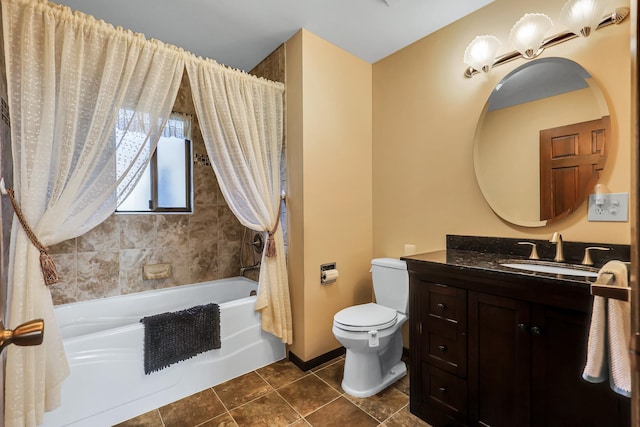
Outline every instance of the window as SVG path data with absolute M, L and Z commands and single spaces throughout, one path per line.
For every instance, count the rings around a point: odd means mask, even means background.
M 192 212 L 192 197 L 191 142 L 189 138 L 190 117 L 173 113 L 167 124 L 148 165 L 136 185 L 128 196 L 118 207 L 117 212 Z

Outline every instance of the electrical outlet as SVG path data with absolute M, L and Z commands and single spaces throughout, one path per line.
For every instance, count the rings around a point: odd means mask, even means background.
M 595 203 L 595 195 L 593 194 L 589 195 L 588 212 L 588 221 L 613 222 L 624 222 L 628 221 L 628 204 L 629 197 L 628 193 L 610 193 L 602 195 L 603 203 L 599 205 Z

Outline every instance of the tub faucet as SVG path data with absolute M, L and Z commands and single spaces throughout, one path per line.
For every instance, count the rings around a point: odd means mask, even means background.
M 555 232 L 549 241 L 549 242 L 557 244 L 556 245 L 556 254 L 554 260 L 556 262 L 564 262 L 563 247 L 563 240 L 561 235 L 559 232 Z

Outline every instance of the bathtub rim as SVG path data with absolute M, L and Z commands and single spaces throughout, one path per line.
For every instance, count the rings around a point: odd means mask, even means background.
M 258 283 L 257 281 L 241 276 L 234 276 L 232 277 L 197 282 L 181 285 L 176 285 L 158 289 L 152 289 L 124 294 L 108 296 L 100 298 L 96 298 L 87 300 L 77 301 L 54 305 L 54 310 L 59 309 L 64 309 L 72 306 L 85 305 L 89 303 L 97 304 L 97 302 L 114 301 L 124 298 L 131 298 L 139 295 L 141 296 L 158 293 L 168 293 L 179 290 L 188 289 L 208 284 L 219 283 L 220 285 L 231 282 L 244 282 L 253 284 L 255 286 L 257 292 Z M 237 299 L 233 299 L 234 302 Z

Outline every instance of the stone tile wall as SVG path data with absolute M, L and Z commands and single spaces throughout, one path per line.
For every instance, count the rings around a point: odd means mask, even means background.
M 270 80 L 285 83 L 286 73 L 285 75 L 286 54 L 285 45 L 283 44 L 277 48 L 268 56 L 251 70 L 250 73 Z

